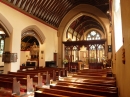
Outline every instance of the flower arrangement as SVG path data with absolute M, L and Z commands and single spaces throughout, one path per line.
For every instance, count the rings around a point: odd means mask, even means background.
M 63 60 L 63 64 L 69 63 L 68 62 L 68 60 L 66 58 Z

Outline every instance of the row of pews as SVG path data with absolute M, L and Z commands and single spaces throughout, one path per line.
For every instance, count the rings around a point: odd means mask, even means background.
M 14 96 L 14 97 L 19 95 L 21 97 L 21 96 L 24 97 L 23 95 L 25 95 L 30 92 L 33 92 L 34 93 L 36 85 L 37 86 L 41 87 L 43 85 L 50 84 L 50 79 L 55 80 L 59 79 L 58 78 L 58 76 L 63 76 L 61 77 L 67 76 L 67 70 L 64 68 L 41 68 L 43 69 L 38 68 L 40 69 L 31 70 L 27 70 L 25 71 L 19 70 L 16 72 L 8 72 L 8 74 L 0 74 L 0 97 L 10 97 Z
M 84 71 L 79 71 L 79 72 L 75 74 L 71 74 L 71 77 L 70 75 L 67 77 L 60 78 L 56 85 L 52 85 L 51 84 L 50 89 L 46 89 L 38 88 L 38 87 L 35 89 L 39 91 L 37 92 L 36 90 L 35 95 L 37 97 L 42 97 L 40 96 L 46 92 L 48 92 L 50 93 L 64 95 L 62 96 L 77 97 L 82 96 L 82 97 L 86 96 L 84 97 L 118 97 L 118 95 L 116 85 L 116 81 L 115 77 L 107 77 L 107 72 L 111 72 L 107 70 L 96 71 L 98 70 L 86 70 Z M 101 75 L 97 75 L 97 73 L 99 74 Z M 84 73 L 83 75 L 81 74 Z M 94 74 L 95 72 L 95 76 Z M 90 75 L 91 74 L 93 75 Z
M 68 73 L 67 69 L 65 68 L 35 68 L 31 70 L 29 70 L 27 69 L 23 71 L 24 70 L 19 70 L 16 72 L 8 72 L 8 74 L 0 74 L 0 88 L 1 86 L 0 93 L 0 97 L 29 97 L 31 94 L 31 97 L 80 97 L 78 96 L 87 97 L 118 97 L 118 90 L 116 86 L 116 80 L 114 76 L 112 75 L 108 77 L 108 72 L 110 75 L 111 71 L 110 69 L 87 69 L 81 70 L 75 73 L 74 72 Z M 6 93 L 5 91 L 6 89 Z

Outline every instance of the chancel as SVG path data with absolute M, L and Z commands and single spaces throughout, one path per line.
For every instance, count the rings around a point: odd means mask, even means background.
M 130 45 L 130 17 L 130 12 L 129 8 L 130 0 L 122 1 L 124 0 L 0 0 L 0 97 L 25 97 L 70 97 L 130 97 L 130 89 L 129 85 L 130 73 L 129 57 L 130 49 L 129 51 Z

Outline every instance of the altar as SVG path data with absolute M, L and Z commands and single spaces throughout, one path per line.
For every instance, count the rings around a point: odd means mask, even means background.
M 31 59 L 28 59 L 26 62 L 26 66 L 30 66 L 39 67 L 39 48 L 36 44 L 36 42 L 34 42 L 34 44 L 30 47 L 30 51 Z
M 28 61 L 26 61 L 26 66 L 31 66 L 38 67 L 38 63 L 37 60 L 32 61 L 30 60 Z

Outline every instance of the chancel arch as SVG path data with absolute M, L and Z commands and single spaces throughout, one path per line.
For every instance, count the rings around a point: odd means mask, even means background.
M 81 37 L 82 38 L 79 40 L 83 39 L 83 34 L 82 36 L 78 36 L 78 33 L 76 31 L 76 29 L 83 29 L 83 31 L 86 27 L 88 29 L 86 30 L 85 29 L 84 35 L 85 33 L 86 32 L 87 32 L 92 29 L 96 29 L 97 30 L 101 33 L 103 32 L 104 33 L 104 37 L 107 37 L 107 30 L 105 29 L 107 29 L 104 25 L 101 19 L 100 19 L 96 16 L 90 13 L 80 12 L 82 13 L 80 13 L 72 18 L 67 24 L 65 27 L 64 31 L 63 32 L 63 41 L 64 41 L 68 38 L 69 38 L 67 35 L 71 29 L 72 37 L 73 39 L 74 37 L 73 38 L 74 34 L 76 35 L 77 34 L 77 37 Z M 83 23 L 78 24 L 77 27 L 72 26 L 78 22 L 76 21 L 82 21 L 79 19 L 83 19 L 84 17 L 89 19 L 81 22 Z M 95 26 L 96 25 L 90 25 L 95 27 L 93 27 L 93 28 L 88 26 L 91 26 L 87 24 L 87 23 L 91 23 L 89 22 L 94 22 L 92 23 L 100 26 L 100 28 Z M 80 26 L 83 25 L 85 26 L 81 28 Z M 86 23 L 86 24 L 85 25 L 85 21 L 88 21 Z M 74 27 L 74 29 L 70 28 L 73 27 Z M 75 40 L 74 38 L 73 40 Z
M 72 62 L 71 64 L 74 64 L 72 63 L 77 61 L 81 61 L 85 64 L 89 65 L 90 69 L 93 64 L 91 63 L 99 63 L 101 62 L 101 58 L 104 56 L 106 49 L 105 51 L 105 47 L 107 40 L 106 41 L 108 31 L 107 27 L 108 26 L 103 23 L 103 19 L 98 17 L 98 15 L 94 14 L 96 15 L 91 14 L 91 12 L 80 12 L 72 18 L 67 24 L 67 26 L 65 26 L 64 30 L 62 34 L 63 34 L 63 41 L 62 43 L 64 44 L 63 52 L 63 59 L 66 58 L 70 61 L 68 62 Z M 74 48 L 76 45 L 77 47 L 78 53 L 75 53 Z M 93 34 L 89 35 L 87 35 L 91 33 L 93 33 Z M 90 40 L 88 36 L 90 36 L 91 39 Z M 69 52 L 67 56 L 66 52 Z M 68 49 L 64 49 L 65 48 L 70 48 Z M 64 50 L 68 50 L 69 51 L 64 51 Z M 101 68 L 101 65 L 98 67 Z M 95 33 L 96 36 L 94 36 L 94 34 Z M 102 49 L 102 54 L 101 52 Z
M 21 59 L 20 64 L 23 65 L 29 66 L 27 65 L 33 65 L 28 62 L 30 62 L 35 64 L 35 66 L 39 66 L 39 64 L 43 66 L 45 62 L 45 58 L 42 58 L 45 56 L 43 52 L 44 52 L 44 48 L 43 44 L 44 46 L 45 37 L 43 33 L 37 26 L 33 25 L 29 26 L 22 30 L 21 37 Z
M 59 36 L 58 41 L 58 45 L 59 43 L 58 48 L 59 53 L 58 57 L 59 61 L 58 59 L 59 64 L 63 64 L 62 63 L 63 58 L 61 57 L 64 57 L 64 46 L 62 45 L 62 41 L 66 41 L 66 32 L 68 29 L 68 28 L 73 21 L 74 20 L 78 17 L 75 16 L 77 16 L 79 15 L 80 18 L 80 16 L 84 15 L 79 13 L 84 13 L 85 15 L 90 14 L 88 15 L 93 15 L 93 17 L 94 17 L 99 21 L 100 21 L 99 23 L 101 24 L 103 28 L 106 33 L 106 35 L 108 38 L 107 34 L 109 31 L 109 26 L 110 22 L 109 24 L 109 19 L 107 19 L 107 16 L 105 14 L 95 7 L 90 5 L 85 4 L 81 4 L 77 6 L 67 13 L 66 15 L 61 22 L 58 29 L 58 38 Z M 74 17 L 76 17 L 76 18 L 74 19 Z M 95 14 L 92 14 L 93 13 Z

